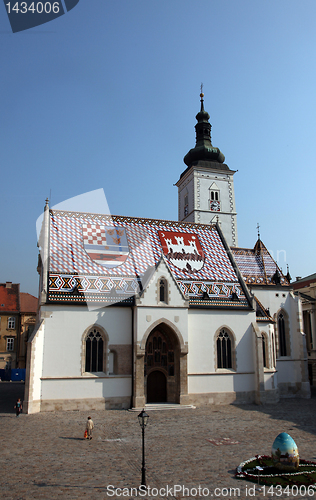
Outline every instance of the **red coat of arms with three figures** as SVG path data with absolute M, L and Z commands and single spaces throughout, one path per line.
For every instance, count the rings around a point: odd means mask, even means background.
M 164 254 L 168 260 L 178 268 L 189 273 L 193 273 L 201 270 L 204 264 L 204 254 L 197 235 L 193 233 L 185 233 L 170 231 L 158 231 Z

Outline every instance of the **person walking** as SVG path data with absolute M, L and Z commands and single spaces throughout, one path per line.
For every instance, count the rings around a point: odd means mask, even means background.
M 19 397 L 16 402 L 16 405 L 14 407 L 16 410 L 16 416 L 18 417 L 19 415 L 22 411 L 22 403 Z
M 90 416 L 89 415 L 86 425 L 87 435 L 87 439 L 91 440 L 92 438 L 92 431 L 94 427 L 94 424 Z

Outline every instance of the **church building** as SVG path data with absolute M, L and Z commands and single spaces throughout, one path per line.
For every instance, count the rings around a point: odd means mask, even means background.
M 204 99 L 201 93 L 201 108 L 196 117 L 196 145 L 184 156 L 185 168 L 178 181 L 178 221 L 160 220 L 57 210 L 51 210 L 46 202 L 39 242 L 40 252 L 38 271 L 40 275 L 39 310 L 36 326 L 28 342 L 27 367 L 24 407 L 27 412 L 85 409 L 117 409 L 140 408 L 149 403 L 171 403 L 185 405 L 244 403 L 275 403 L 282 397 L 310 397 L 300 299 L 293 292 L 289 275 L 284 276 L 259 237 L 253 248 L 238 248 L 237 217 L 234 193 L 233 171 L 226 165 L 223 153 L 212 145 L 210 117 L 204 109 Z

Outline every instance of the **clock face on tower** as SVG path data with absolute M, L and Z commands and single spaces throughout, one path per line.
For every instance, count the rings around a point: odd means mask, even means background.
M 213 211 L 217 212 L 220 211 L 220 202 L 218 201 L 210 201 L 210 210 Z

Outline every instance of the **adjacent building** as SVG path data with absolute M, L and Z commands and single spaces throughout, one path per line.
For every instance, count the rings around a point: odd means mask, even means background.
M 20 295 L 20 327 L 18 347 L 18 353 L 17 360 L 18 368 L 26 368 L 26 362 L 27 342 L 31 335 L 34 329 L 36 323 L 36 319 L 38 306 L 38 299 L 30 294 L 21 292 Z
M 316 273 L 302 278 L 299 276 L 293 284 L 294 289 L 301 299 L 303 314 L 304 331 L 306 336 L 308 363 L 308 368 L 309 380 L 312 386 L 316 386 Z
M 20 295 L 19 284 L 13 284 L 12 282 L 0 283 L 0 370 L 9 370 L 12 368 L 17 368 L 17 351 L 20 327 Z

